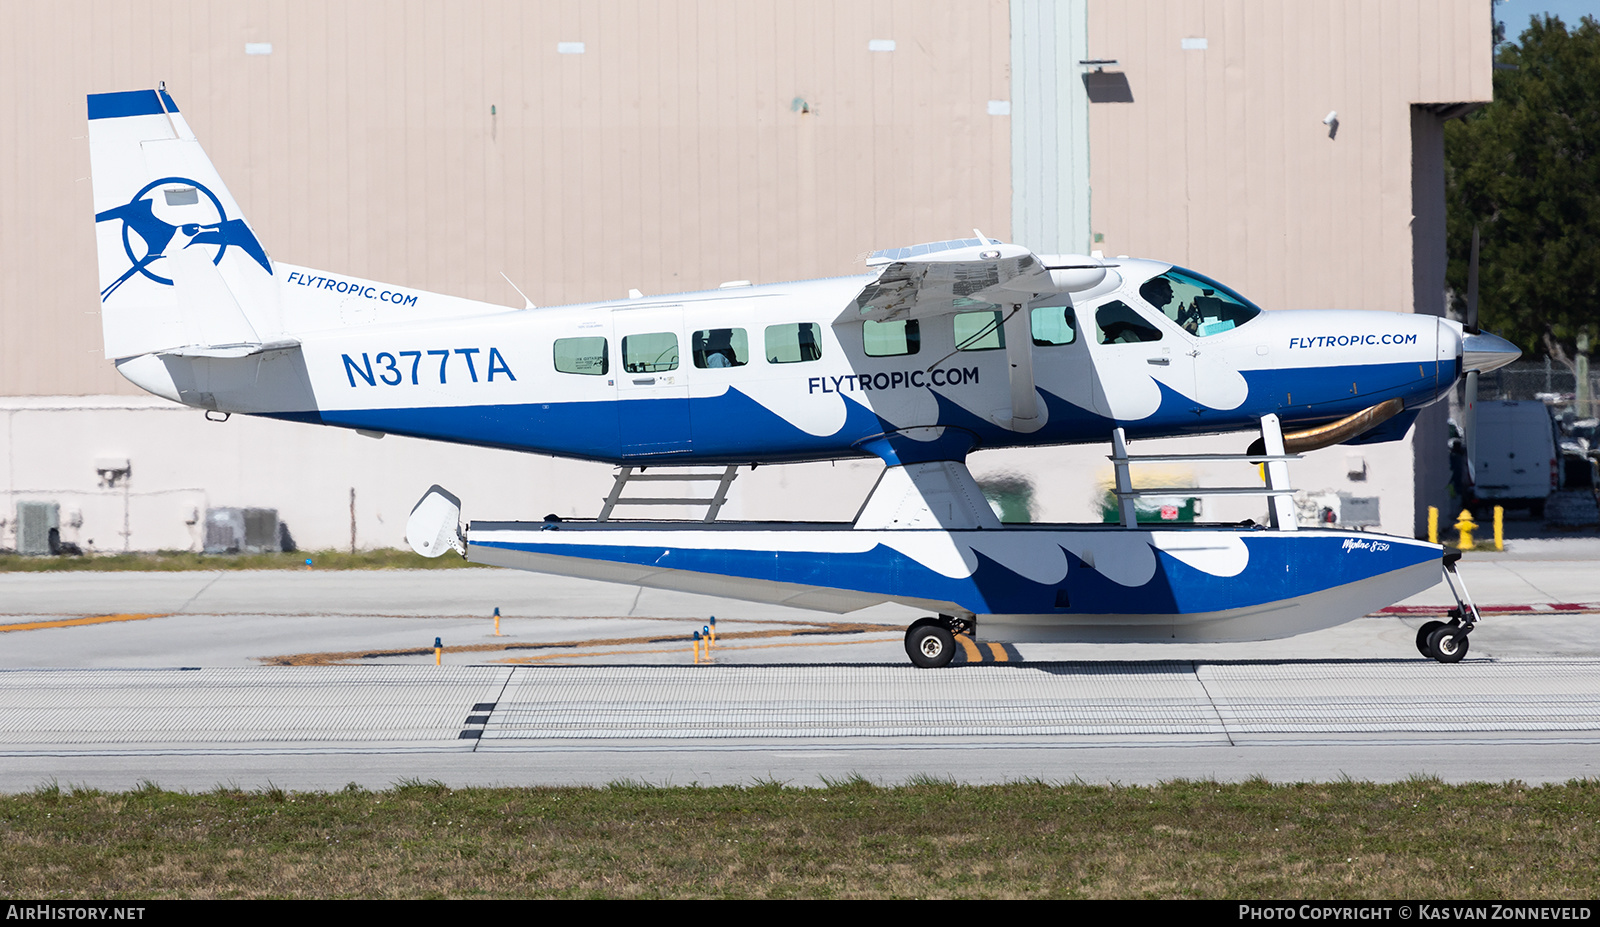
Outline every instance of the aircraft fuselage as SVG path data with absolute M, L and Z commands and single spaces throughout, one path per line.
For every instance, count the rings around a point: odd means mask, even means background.
M 1011 421 L 1010 362 L 999 324 L 986 328 L 986 315 L 1009 313 L 1009 304 L 976 304 L 969 317 L 922 319 L 913 339 L 871 344 L 864 323 L 834 320 L 871 277 L 849 277 L 518 311 L 278 264 L 282 303 L 299 347 L 243 358 L 144 356 L 120 365 L 140 385 L 192 405 L 381 432 L 625 464 L 772 463 L 877 455 L 891 462 L 962 458 L 970 449 L 1103 442 L 1119 424 L 1133 437 L 1245 431 L 1273 412 L 1287 425 L 1324 423 L 1398 397 L 1410 411 L 1439 398 L 1457 377 L 1462 335 L 1458 324 L 1421 314 L 1354 311 L 1266 311 L 1228 330 L 1200 337 L 1141 298 L 1139 286 L 1171 265 L 1123 259 L 1114 280 L 1089 293 L 1019 304 L 1032 316 L 1032 371 L 1041 409 L 1028 431 Z M 1116 340 L 1106 305 L 1134 311 L 1140 340 Z

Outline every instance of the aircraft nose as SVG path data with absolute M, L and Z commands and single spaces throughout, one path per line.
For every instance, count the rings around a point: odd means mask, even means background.
M 1520 349 L 1501 337 L 1487 333 L 1465 334 L 1462 340 L 1462 372 L 1471 371 L 1487 372 L 1511 363 L 1521 356 Z

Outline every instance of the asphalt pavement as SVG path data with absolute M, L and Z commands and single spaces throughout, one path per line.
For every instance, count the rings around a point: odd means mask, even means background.
M 857 774 L 888 783 L 926 774 L 976 782 L 1022 779 L 1148 782 L 1181 777 L 1386 780 L 1421 774 L 1456 779 L 1555 781 L 1597 775 L 1600 741 L 1600 539 L 1587 537 L 1514 538 L 1503 552 L 1468 553 L 1460 573 L 1485 614 L 1465 663 L 1442 667 L 1416 654 L 1415 628 L 1453 600 L 1443 584 L 1401 603 L 1399 610 L 1286 640 L 1238 644 L 1020 645 L 969 648 L 960 666 L 922 672 L 907 665 L 900 636 L 918 611 L 891 605 L 840 615 L 501 570 L 0 574 L 0 768 L 0 790 L 23 790 L 49 781 L 125 789 L 147 779 L 171 787 L 338 788 L 351 781 L 375 788 L 413 777 L 463 784 L 715 783 L 779 779 L 802 785 Z M 716 617 L 717 647 L 697 665 L 690 635 Z

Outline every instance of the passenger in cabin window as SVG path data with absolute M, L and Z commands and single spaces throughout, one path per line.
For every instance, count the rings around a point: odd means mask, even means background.
M 705 359 L 707 368 L 727 368 L 735 365 L 734 353 L 730 338 L 731 330 L 719 329 L 710 331 L 705 347 Z
M 805 323 L 797 326 L 797 330 L 800 357 L 801 361 L 812 361 L 820 359 L 821 352 L 815 338 L 816 325 Z

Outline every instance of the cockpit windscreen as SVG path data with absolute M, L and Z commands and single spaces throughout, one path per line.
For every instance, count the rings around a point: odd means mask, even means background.
M 1233 329 L 1252 319 L 1262 311 L 1247 299 L 1219 283 L 1193 271 L 1175 267 L 1149 280 L 1140 286 L 1140 295 L 1153 306 L 1159 309 L 1177 324 L 1192 334 L 1203 337 L 1219 334 Z

